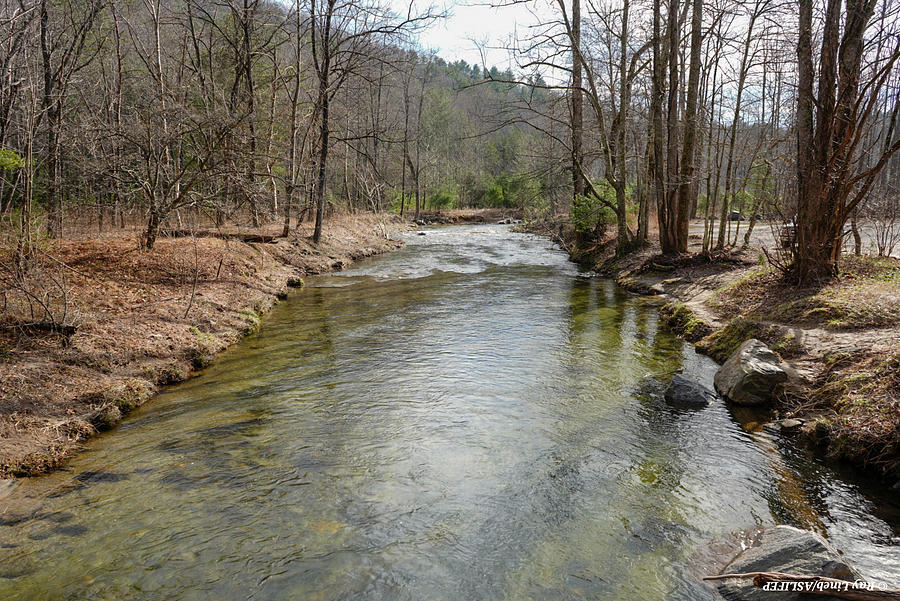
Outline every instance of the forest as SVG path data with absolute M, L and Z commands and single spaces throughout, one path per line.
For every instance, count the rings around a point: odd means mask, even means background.
M 541 193 L 537 170 L 524 151 L 537 136 L 515 123 L 493 126 L 492 113 L 513 106 L 530 93 L 526 85 L 485 83 L 490 77 L 512 82 L 514 74 L 457 62 L 449 63 L 410 44 L 412 33 L 437 16 L 428 14 L 401 19 L 379 6 L 362 3 L 285 4 L 251 1 L 243 2 L 77 2 L 3 3 L 2 169 L 2 213 L 8 235 L 63 237 L 68 229 L 91 226 L 101 231 L 135 222 L 145 223 L 143 246 L 152 248 L 161 224 L 196 219 L 258 227 L 261 223 L 284 222 L 286 236 L 292 220 L 334 211 L 395 210 L 481 206 L 523 206 Z
M 800 281 L 833 275 L 843 243 L 861 218 L 874 222 L 879 254 L 889 254 L 897 242 L 898 122 L 898 6 L 887 0 L 777 2 L 718 0 L 632 2 L 551 2 L 540 6 L 541 21 L 507 44 L 515 63 L 505 68 L 454 61 L 420 47 L 421 33 L 443 16 L 441 12 L 362 1 L 226 1 L 4 0 L 2 11 L 2 87 L 0 91 L 0 204 L 5 244 L 16 247 L 20 265 L 36 240 L 92 227 L 99 231 L 143 223 L 142 246 L 152 249 L 161 227 L 230 222 L 251 227 L 278 222 L 287 236 L 295 219 L 315 218 L 318 241 L 326 215 L 334 211 L 414 211 L 474 207 L 518 207 L 535 219 L 568 214 L 578 230 L 599 236 L 613 225 L 619 255 L 654 239 L 665 253 L 687 252 L 688 219 L 704 217 L 704 252 L 742 245 L 740 226 L 731 228 L 732 210 L 748 217 L 744 240 L 760 219 L 794 223 L 797 238 L 786 261 Z

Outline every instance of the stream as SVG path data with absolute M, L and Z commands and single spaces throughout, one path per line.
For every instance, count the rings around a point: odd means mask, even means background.
M 713 569 L 714 542 L 755 526 L 787 523 L 825 534 L 868 579 L 900 587 L 900 501 L 897 496 L 825 465 L 770 428 L 743 424 L 721 400 L 700 411 L 671 408 L 662 399 L 664 384 L 678 371 L 711 387 L 716 365 L 659 325 L 657 301 L 627 294 L 605 279 L 582 273 L 550 241 L 497 226 L 439 227 L 403 234 L 404 248 L 357 264 L 346 272 L 313 278 L 265 317 L 260 331 L 237 344 L 197 377 L 168 389 L 109 433 L 97 438 L 61 472 L 25 481 L 0 503 L 0 599 L 12 600 L 436 600 L 715 600 L 717 594 L 698 579 Z

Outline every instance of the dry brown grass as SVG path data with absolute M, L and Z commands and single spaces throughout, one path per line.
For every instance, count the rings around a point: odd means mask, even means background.
M 719 291 L 715 304 L 722 314 L 728 317 L 739 315 L 755 319 L 781 322 L 786 324 L 821 327 L 836 330 L 847 330 L 900 325 L 900 260 L 892 258 L 881 258 L 848 256 L 842 260 L 840 276 L 818 287 L 799 288 L 783 282 L 776 271 L 760 268 L 730 283 Z
M 798 410 L 818 416 L 807 427 L 807 434 L 824 448 L 830 456 L 853 461 L 895 476 L 900 474 L 900 345 L 889 355 L 874 355 L 863 349 L 854 352 L 834 353 L 826 357 L 826 368 L 814 384 L 808 399 Z
M 94 431 L 108 427 L 151 396 L 158 386 L 184 380 L 192 371 L 207 364 L 212 356 L 258 326 L 259 318 L 300 276 L 340 269 L 356 259 L 394 248 L 398 244 L 385 236 L 402 225 L 390 216 L 364 214 L 332 217 L 327 223 L 322 244 L 315 246 L 310 243 L 311 225 L 306 223 L 297 234 L 270 244 L 253 244 L 217 238 L 161 238 L 152 251 L 139 250 L 133 234 L 56 241 L 32 269 L 28 281 L 36 295 L 58 293 L 60 281 L 65 288 L 66 324 L 75 327 L 72 335 L 22 325 L 47 317 L 34 314 L 22 292 L 8 287 L 0 291 L 5 301 L 0 319 L 0 476 L 39 473 L 54 468 Z

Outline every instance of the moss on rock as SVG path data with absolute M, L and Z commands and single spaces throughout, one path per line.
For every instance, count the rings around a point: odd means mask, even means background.
M 758 322 L 742 317 L 736 317 L 731 320 L 722 328 L 706 336 L 697 342 L 697 349 L 721 363 L 725 361 L 744 342 L 752 338 L 765 338 L 762 334 L 766 328 Z
M 686 305 L 682 303 L 671 302 L 664 305 L 660 308 L 660 313 L 664 323 L 689 342 L 696 342 L 710 335 L 713 330 L 709 324 L 697 317 L 695 313 Z

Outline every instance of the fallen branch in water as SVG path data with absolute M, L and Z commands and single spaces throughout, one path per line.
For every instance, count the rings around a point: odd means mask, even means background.
M 703 577 L 703 580 L 742 579 L 753 579 L 754 586 L 767 590 L 796 592 L 800 593 L 824 595 L 854 601 L 900 601 L 900 589 L 880 589 L 865 581 L 858 581 L 854 582 L 819 576 L 801 576 L 777 572 L 752 572 L 719 575 Z

